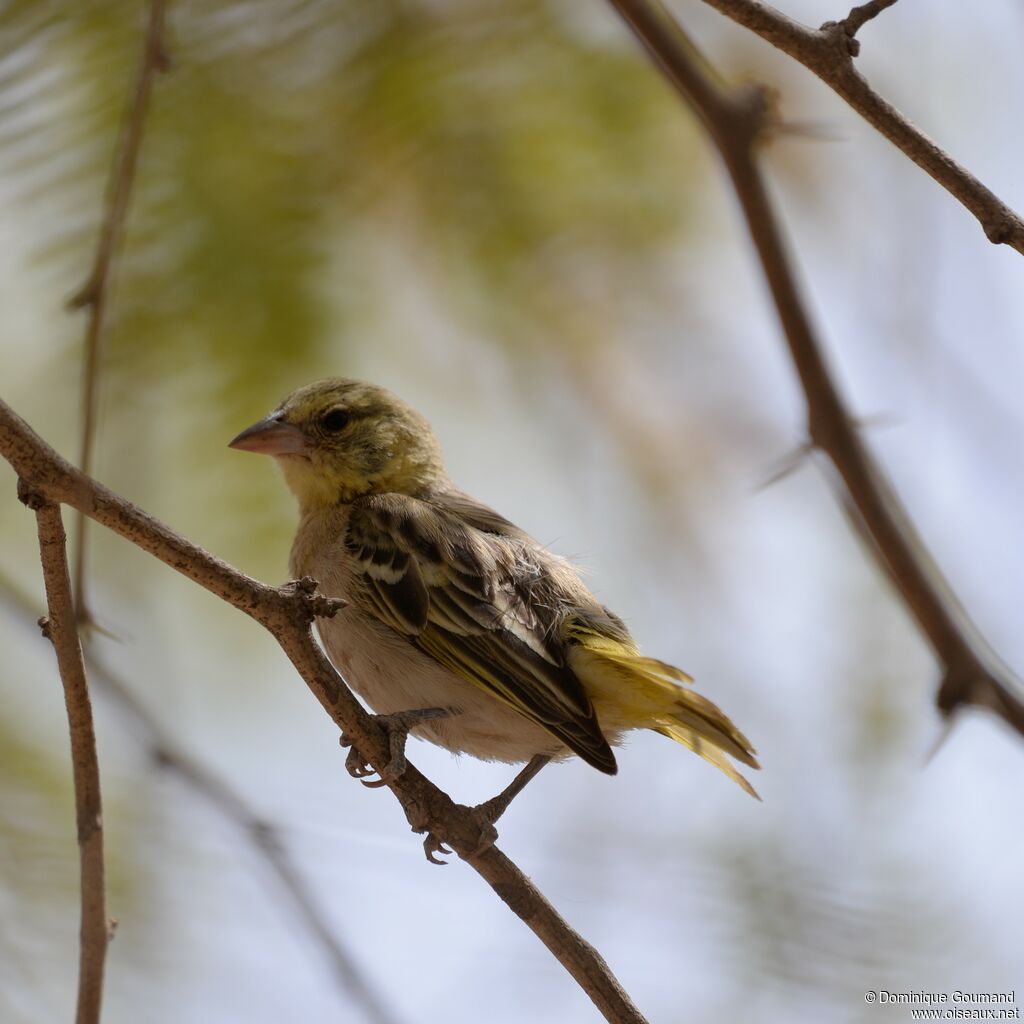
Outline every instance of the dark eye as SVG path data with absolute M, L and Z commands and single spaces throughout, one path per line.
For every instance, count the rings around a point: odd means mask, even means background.
M 340 408 L 336 408 L 325 413 L 321 419 L 320 424 L 323 430 L 329 433 L 336 433 L 344 429 L 348 423 L 350 418 L 348 411 Z

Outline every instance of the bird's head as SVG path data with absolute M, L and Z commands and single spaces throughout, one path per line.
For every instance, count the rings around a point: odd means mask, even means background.
M 438 443 L 426 419 L 392 393 L 379 386 L 341 378 L 332 378 L 312 383 L 293 392 L 269 415 L 242 432 L 230 442 L 230 447 L 275 456 L 303 511 L 355 500 L 362 495 L 397 492 L 418 497 L 435 489 L 446 480 Z

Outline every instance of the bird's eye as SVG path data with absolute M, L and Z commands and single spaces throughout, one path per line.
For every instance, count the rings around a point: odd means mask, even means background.
M 321 426 L 327 433 L 336 433 L 342 430 L 348 424 L 350 417 L 348 411 L 340 408 L 336 408 L 327 412 L 321 419 Z

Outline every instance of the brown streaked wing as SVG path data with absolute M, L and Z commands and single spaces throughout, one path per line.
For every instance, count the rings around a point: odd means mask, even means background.
M 556 639 L 557 613 L 548 602 L 534 606 L 529 599 L 546 571 L 525 534 L 508 524 L 513 533 L 497 529 L 507 522 L 481 505 L 474 516 L 472 499 L 460 494 L 453 506 L 394 494 L 361 498 L 352 504 L 345 541 L 348 552 L 360 567 L 365 589 L 352 595 L 369 612 L 404 634 L 427 655 L 543 727 L 590 764 L 610 775 L 616 771 L 615 758 L 598 724 L 594 709 L 581 683 L 565 662 L 563 645 Z M 476 527 L 474 519 L 492 530 Z

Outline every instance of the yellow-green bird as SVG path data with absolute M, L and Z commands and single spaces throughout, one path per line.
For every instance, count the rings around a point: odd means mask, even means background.
M 756 796 L 728 758 L 757 769 L 752 745 L 718 707 L 689 687 L 690 677 L 670 664 L 642 655 L 622 621 L 591 594 L 572 565 L 488 507 L 456 488 L 445 473 L 440 447 L 429 424 L 418 412 L 381 386 L 344 379 L 324 379 L 293 392 L 272 413 L 237 436 L 231 447 L 275 456 L 299 504 L 300 522 L 291 553 L 290 572 L 317 579 L 323 593 L 349 602 L 336 616 L 317 621 L 328 654 L 345 679 L 392 730 L 394 761 L 378 774 L 386 780 L 405 768 L 400 749 L 407 731 L 454 752 L 506 763 L 530 762 L 492 808 L 494 818 L 545 762 L 575 754 L 604 773 L 618 771 L 612 749 L 630 729 L 652 729 L 688 747 Z M 371 773 L 354 750 L 348 767 L 357 777 Z

